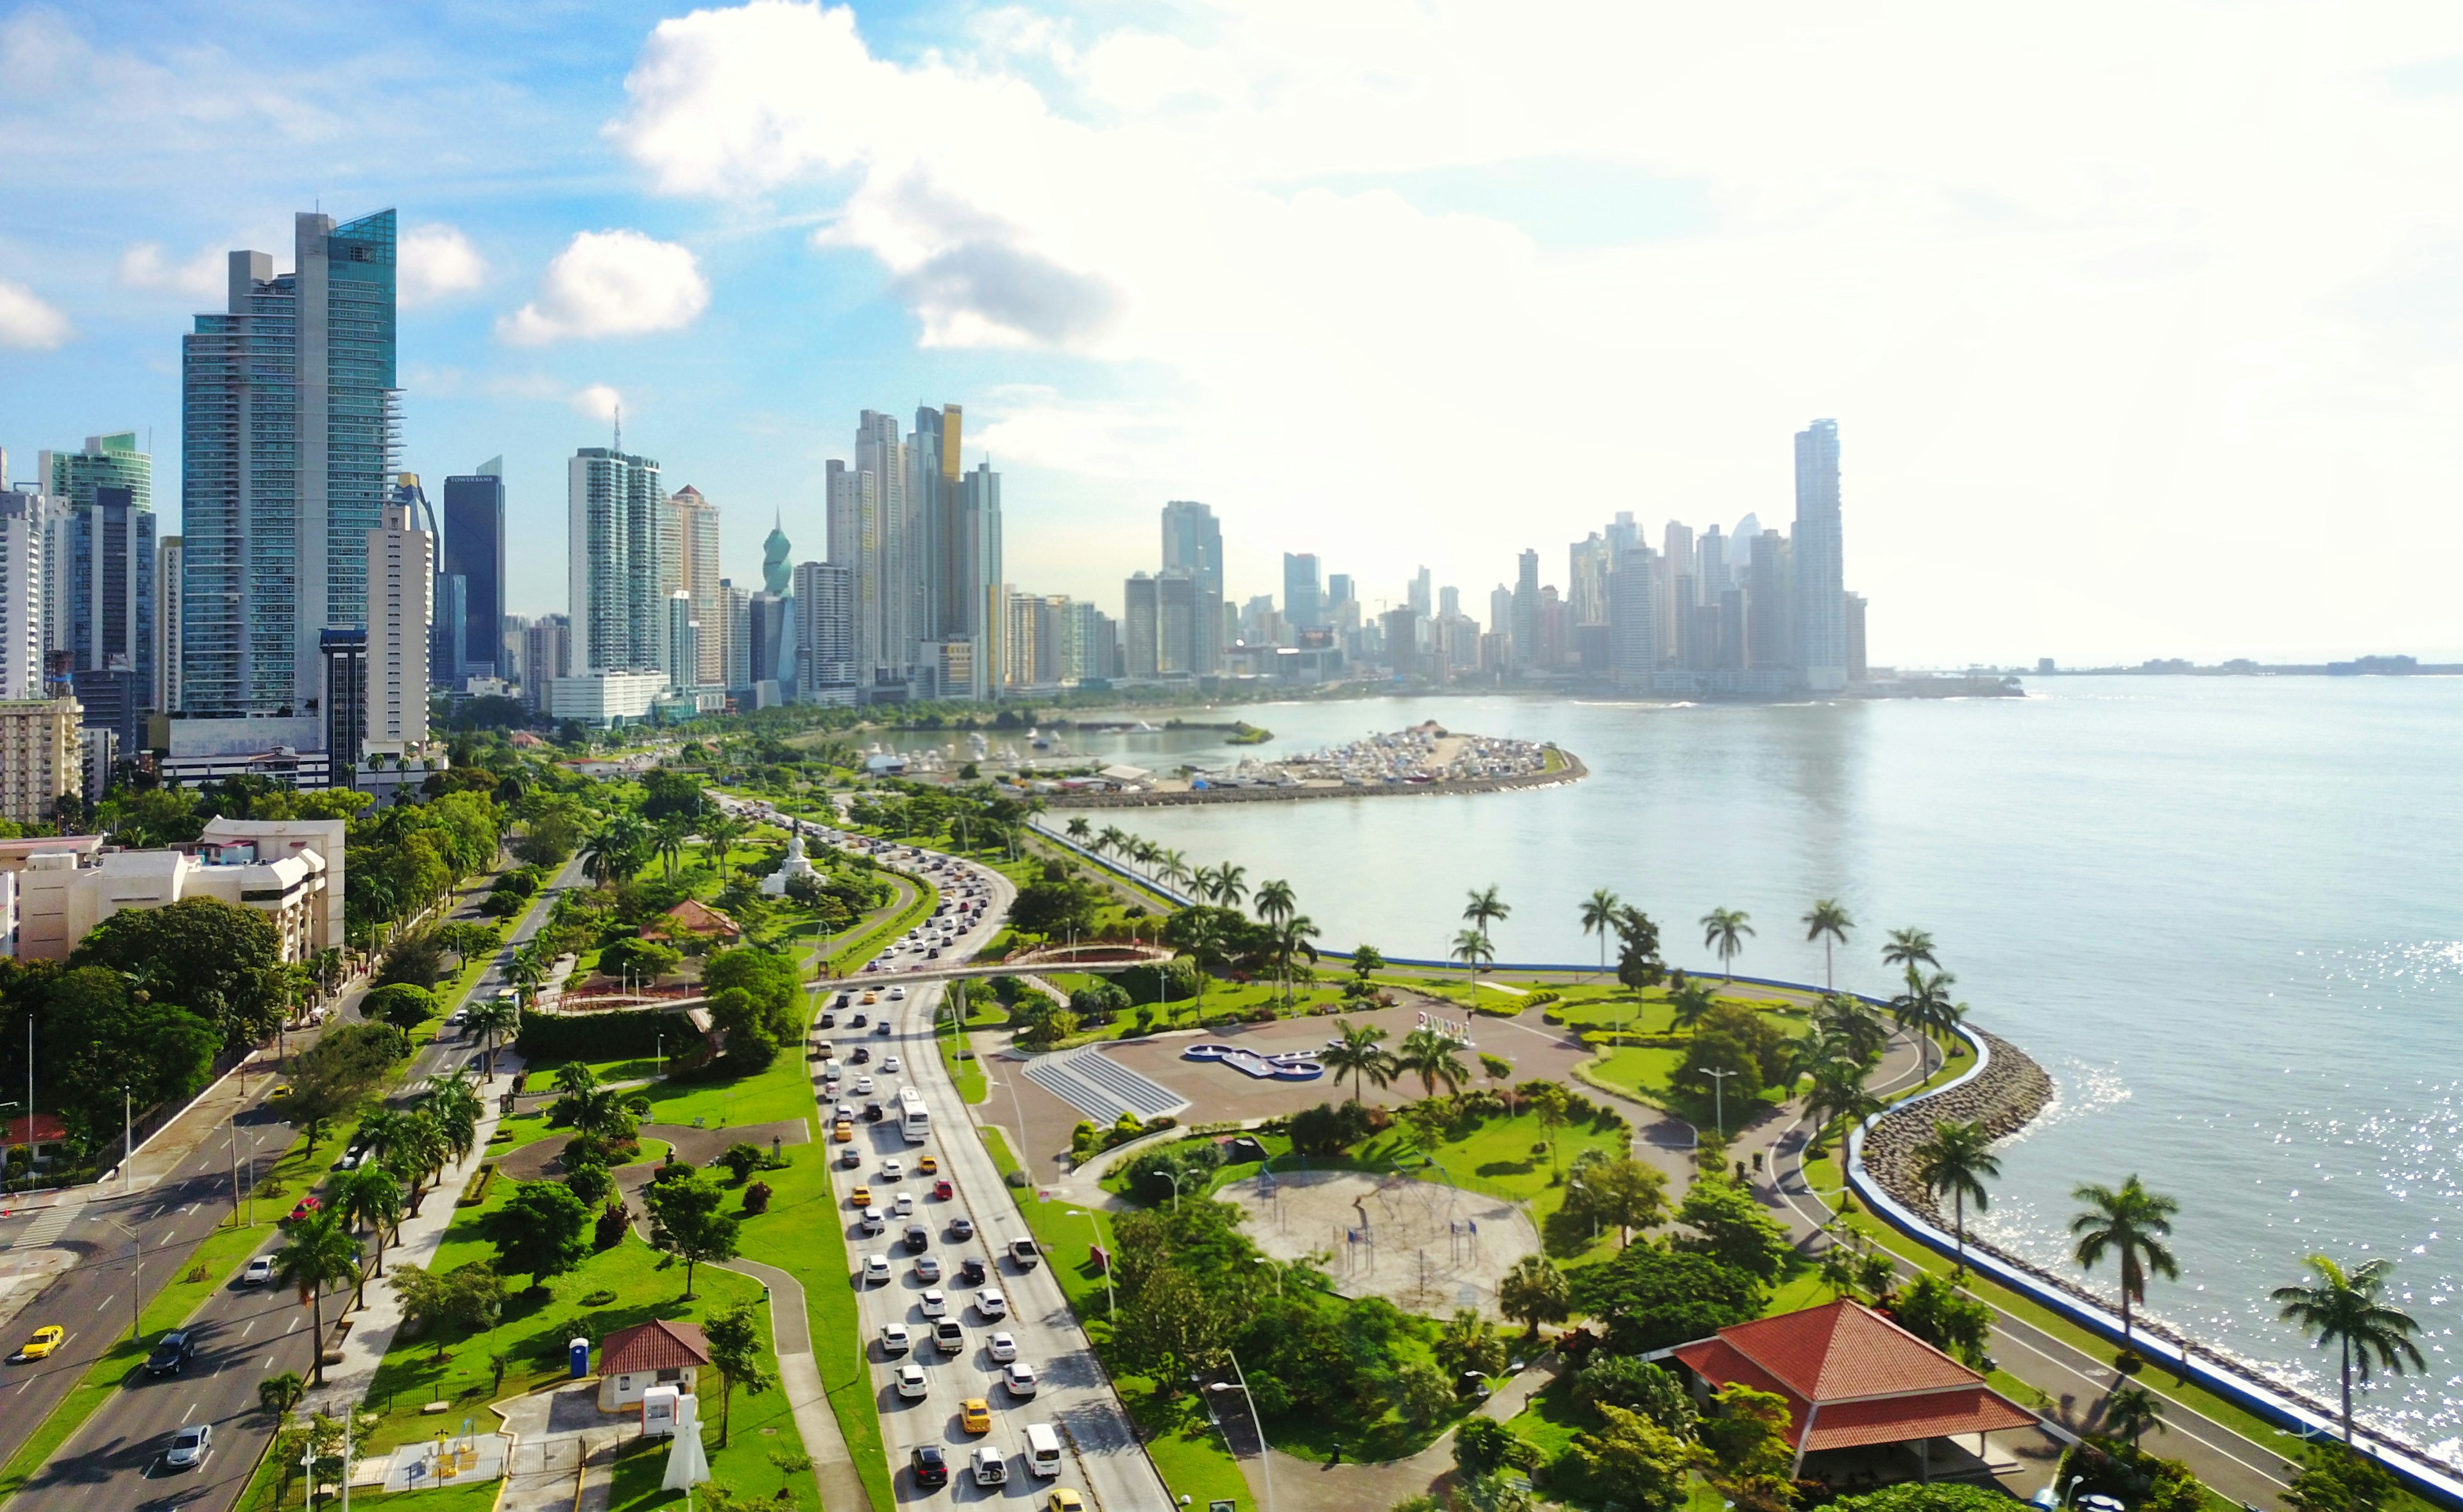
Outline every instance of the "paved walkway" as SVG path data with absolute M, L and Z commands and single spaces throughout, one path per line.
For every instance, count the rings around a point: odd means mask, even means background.
M 627 1431 L 626 1419 L 600 1415 L 596 1402 L 597 1381 L 589 1380 L 529 1393 L 493 1407 L 515 1442 L 495 1512 L 576 1512 L 578 1496 L 581 1509 L 605 1508 L 610 1497 L 614 1454 Z
M 1447 1430 L 1425 1449 L 1404 1459 L 1371 1463 L 1320 1463 L 1272 1451 L 1270 1471 L 1258 1456 L 1255 1429 L 1244 1402 L 1235 1393 L 1214 1393 L 1209 1399 L 1221 1403 L 1217 1422 L 1261 1506 L 1268 1504 L 1265 1480 L 1269 1472 L 1273 1479 L 1273 1506 L 1314 1512 L 1346 1512 L 1390 1506 L 1412 1496 L 1443 1492 L 1454 1472 L 1453 1429 Z M 1554 1381 L 1561 1364 L 1552 1355 L 1534 1362 L 1481 1403 L 1473 1415 L 1503 1421 L 1521 1414 L 1532 1396 Z
M 765 1264 L 738 1258 L 719 1267 L 751 1276 L 768 1287 L 781 1390 L 785 1392 L 813 1469 L 823 1506 L 835 1512 L 853 1512 L 872 1506 L 831 1402 L 812 1346 L 803 1288 L 790 1273 Z M 849 1383 L 859 1388 L 870 1385 L 868 1381 Z

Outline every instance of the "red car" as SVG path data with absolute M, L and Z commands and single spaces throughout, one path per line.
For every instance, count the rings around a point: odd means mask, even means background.
M 953 1196 L 953 1186 L 947 1178 L 935 1181 L 932 1192 L 933 1197 L 937 1199 L 949 1200 Z
M 295 1222 L 321 1209 L 320 1199 L 316 1195 L 310 1195 L 301 1199 L 291 1212 L 287 1220 Z

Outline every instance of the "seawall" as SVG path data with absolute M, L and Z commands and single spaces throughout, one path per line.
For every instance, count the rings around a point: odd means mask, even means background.
M 1998 1140 L 2021 1130 L 2052 1101 L 2055 1087 L 2047 1071 L 2016 1047 L 1996 1036 L 1975 1029 L 1991 1049 L 1982 1072 L 1934 1096 L 1920 1098 L 1884 1113 L 1873 1123 L 1863 1143 L 1865 1169 L 1902 1204 L 1937 1224 L 1946 1220 L 1932 1196 L 1914 1176 L 1914 1150 L 1940 1121 L 1976 1121 L 1991 1139 Z

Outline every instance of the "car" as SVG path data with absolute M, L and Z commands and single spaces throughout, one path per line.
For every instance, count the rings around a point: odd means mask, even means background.
M 837 1121 L 834 1127 L 833 1138 L 836 1142 L 844 1143 L 852 1141 L 854 1134 L 854 1126 L 851 1120 L 841 1118 Z
M 905 1170 L 903 1159 L 891 1157 L 883 1160 L 882 1167 L 882 1179 L 886 1182 L 903 1180 Z
M 185 1329 L 175 1329 L 163 1335 L 145 1361 L 145 1369 L 151 1375 L 179 1374 L 194 1357 L 194 1347 L 191 1334 Z
M 1066 1488 L 1056 1488 L 1051 1491 L 1047 1500 L 1046 1512 L 1083 1512 L 1084 1502 L 1077 1491 Z
M 879 1122 L 885 1116 L 882 1103 L 872 1100 L 864 1105 L 861 1115 L 866 1122 Z
M 851 1026 L 859 1028 L 866 1026 L 868 1020 L 868 1016 L 861 1011 L 854 1013 L 850 1021 Z M 873 1000 L 873 994 L 867 993 L 865 1002 L 870 1004 Z
M 892 1275 L 890 1263 L 885 1256 L 872 1256 L 865 1259 L 862 1269 L 863 1279 L 866 1285 L 886 1283 Z
M 973 1478 L 979 1486 L 992 1486 L 1005 1483 L 1007 1477 L 1006 1455 L 995 1446 L 986 1444 L 977 1446 L 971 1457 Z
M 889 990 L 890 1001 L 902 1001 L 906 997 L 905 989 L 902 986 L 892 986 Z
M 975 1237 L 975 1220 L 963 1213 L 949 1220 L 949 1238 L 959 1240 L 968 1240 Z M 984 1263 L 980 1260 L 975 1262 L 975 1280 L 983 1281 Z
M 911 1254 L 920 1254 L 929 1247 L 930 1237 L 928 1231 L 922 1223 L 911 1223 L 905 1229 L 904 1240 L 906 1250 Z
M 286 1083 L 277 1083 L 266 1095 L 268 1102 L 288 1099 L 292 1094 L 292 1087 Z
M 1008 1317 L 1010 1308 L 1005 1296 L 998 1288 L 987 1287 L 977 1291 L 974 1302 L 979 1313 L 988 1320 L 996 1320 Z
M 850 1199 L 852 1205 L 858 1208 L 863 1208 L 871 1205 L 873 1199 L 869 1186 L 859 1185 L 853 1189 Z
M 835 1119 L 841 1121 L 852 1121 L 856 1116 L 856 1109 L 852 1103 L 840 1102 L 835 1106 L 832 1115 Z
M 917 1163 L 917 1170 L 920 1175 L 930 1176 L 936 1174 L 940 1168 L 936 1156 L 926 1155 L 920 1157 Z
M 1014 1335 L 1006 1331 L 995 1331 L 990 1337 L 988 1344 L 991 1356 L 996 1363 L 1007 1363 L 1016 1359 L 1018 1347 Z
M 894 1215 L 901 1218 L 911 1216 L 915 1209 L 916 1201 L 914 1195 L 909 1192 L 900 1192 L 896 1197 L 893 1203 Z
M 928 1283 L 938 1283 L 942 1278 L 943 1270 L 942 1264 L 938 1257 L 927 1254 L 918 1258 L 915 1263 L 915 1272 L 917 1279 Z
M 833 1008 L 842 1008 L 848 1006 L 852 998 L 852 991 L 842 991 L 838 994 L 833 1004 Z
M 921 1366 L 910 1363 L 901 1367 L 897 1373 L 897 1391 L 902 1398 L 911 1400 L 923 1399 L 928 1395 L 928 1378 Z
M 874 1004 L 878 1000 L 878 990 L 866 990 L 861 1001 L 863 1004 L 868 1006 Z M 864 1021 L 864 1016 L 859 1013 L 853 1021 L 856 1026 L 861 1026 Z
M 1022 1271 L 1033 1270 L 1040 1264 L 1040 1252 L 1035 1241 L 1031 1236 L 1017 1236 L 1009 1242 L 1008 1250 L 1013 1263 Z
M 269 1285 L 273 1277 L 273 1257 L 270 1255 L 260 1255 L 250 1260 L 244 1268 L 240 1279 L 243 1285 L 253 1286 Z
M 818 1018 L 817 1026 L 824 1029 L 837 1027 L 837 1015 L 833 1012 L 824 1011 Z
M 912 1349 L 912 1337 L 905 1326 L 899 1324 L 890 1324 L 883 1327 L 879 1333 L 883 1357 L 896 1357 L 907 1354 Z
M 948 1313 L 947 1293 L 937 1288 L 927 1288 L 919 1298 L 919 1307 L 924 1318 L 937 1320 L 946 1317 Z
M 843 1168 L 860 1168 L 862 1162 L 862 1151 L 850 1143 L 840 1154 L 838 1163 Z
M 866 1209 L 861 1212 L 859 1221 L 860 1232 L 866 1237 L 876 1237 L 885 1232 L 886 1220 L 880 1209 Z
M 884 1074 L 895 1074 L 901 1070 L 901 1060 L 896 1054 L 883 1057 L 881 1068 Z
M 953 1354 L 963 1351 L 965 1345 L 965 1336 L 963 1327 L 954 1320 L 944 1319 L 934 1326 L 934 1335 L 936 1346 L 945 1352 Z
M 958 1274 L 959 1284 L 969 1286 L 978 1286 L 985 1281 L 987 1274 L 986 1264 L 980 1257 L 969 1256 L 961 1264 Z
M 910 1470 L 915 1483 L 919 1488 L 929 1490 L 946 1487 L 948 1478 L 948 1469 L 943 1451 L 937 1445 L 921 1445 L 912 1450 L 910 1456 Z
M 212 1440 L 211 1424 L 196 1424 L 181 1428 L 175 1432 L 164 1454 L 165 1468 L 176 1470 L 192 1470 L 201 1466 L 210 1452 Z
M 852 1090 L 855 1095 L 861 1097 L 870 1097 L 877 1091 L 874 1078 L 869 1075 L 861 1075 L 856 1078 Z
M 893 1031 L 892 1026 L 884 1020 L 876 1025 L 874 1030 L 875 1035 L 884 1037 L 891 1035 Z
M 1021 1398 L 1035 1396 L 1038 1384 L 1035 1372 L 1032 1364 L 1022 1360 L 1014 1360 L 1005 1365 L 1004 1381 L 1011 1394 Z
M 936 946 L 926 951 L 926 960 L 936 960 L 940 958 L 942 953 L 941 949 Z
M 869 1063 L 871 1056 L 869 1048 L 861 1046 L 856 1046 L 851 1051 L 849 1059 L 851 1065 L 864 1065 Z
M 321 1209 L 321 1201 L 319 1198 L 312 1194 L 301 1199 L 291 1211 L 286 1221 L 296 1222 L 303 1220 L 306 1217 Z
M 944 1200 L 951 1199 L 954 1194 L 952 1185 L 947 1178 L 935 1180 L 932 1189 L 932 1195 L 935 1199 Z
M 960 1411 L 960 1425 L 963 1431 L 971 1434 L 990 1433 L 992 1426 L 992 1418 L 988 1400 L 984 1398 L 970 1398 L 962 1401 Z
M 50 1357 L 65 1341 L 65 1329 L 56 1324 L 37 1328 L 21 1347 L 17 1356 L 23 1360 L 30 1361 Z

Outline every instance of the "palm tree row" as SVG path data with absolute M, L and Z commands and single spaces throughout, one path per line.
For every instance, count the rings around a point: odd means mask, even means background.
M 1320 1063 L 1333 1072 L 1338 1083 L 1346 1075 L 1353 1079 L 1352 1102 L 1362 1102 L 1364 1082 L 1383 1089 L 1408 1075 L 1421 1079 L 1425 1096 L 1434 1096 L 1440 1083 L 1450 1092 L 1458 1091 L 1471 1079 L 1471 1069 L 1462 1056 L 1460 1043 L 1430 1027 L 1414 1029 L 1391 1051 L 1383 1047 L 1388 1032 L 1384 1026 L 1337 1019 L 1337 1038 L 1319 1056 Z

